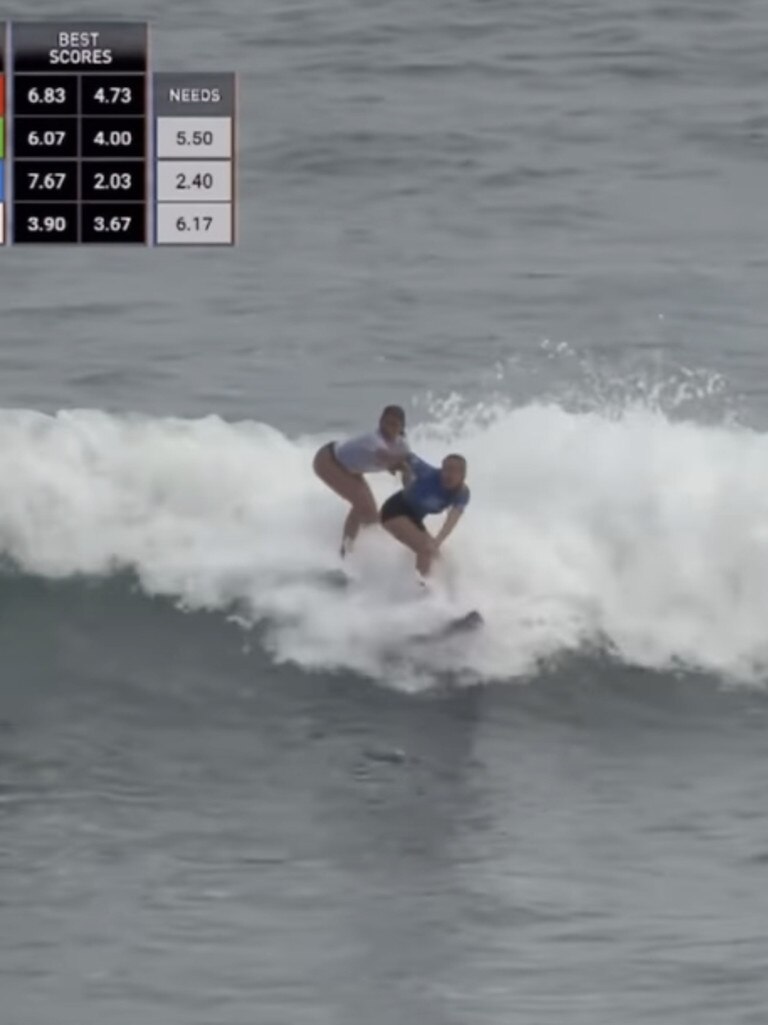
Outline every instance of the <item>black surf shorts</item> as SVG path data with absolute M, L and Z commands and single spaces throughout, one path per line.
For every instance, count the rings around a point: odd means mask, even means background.
M 411 521 L 420 531 L 425 531 L 423 520 L 408 504 L 404 497 L 404 492 L 400 491 L 389 497 L 382 506 L 380 516 L 381 522 L 385 523 L 389 520 L 399 517 L 405 517 Z

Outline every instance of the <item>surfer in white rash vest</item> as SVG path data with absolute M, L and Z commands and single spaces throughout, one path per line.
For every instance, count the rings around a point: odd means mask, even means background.
M 400 406 L 390 405 L 385 408 L 380 418 L 377 430 L 340 442 L 332 441 L 321 447 L 314 457 L 313 468 L 316 475 L 331 489 L 350 504 L 351 508 L 344 524 L 341 548 L 342 558 L 349 553 L 362 525 L 368 526 L 379 522 L 379 515 L 375 499 L 364 477 L 366 473 L 388 471 L 393 474 L 403 468 L 410 451 L 405 438 L 405 412 Z

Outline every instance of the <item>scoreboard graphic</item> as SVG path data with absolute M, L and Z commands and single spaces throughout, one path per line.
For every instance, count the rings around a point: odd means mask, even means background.
M 154 72 L 149 65 L 149 27 L 143 22 L 0 22 L 0 245 L 69 244 L 186 246 L 230 246 L 235 244 L 236 209 L 236 75 L 230 72 Z

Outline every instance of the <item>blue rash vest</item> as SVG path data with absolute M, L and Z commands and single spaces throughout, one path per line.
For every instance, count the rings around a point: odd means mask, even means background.
M 466 485 L 457 490 L 450 490 L 443 485 L 439 468 L 432 466 L 411 453 L 406 460 L 415 478 L 403 489 L 403 499 L 412 510 L 421 518 L 427 515 L 440 513 L 450 507 L 465 508 L 470 501 L 470 492 Z

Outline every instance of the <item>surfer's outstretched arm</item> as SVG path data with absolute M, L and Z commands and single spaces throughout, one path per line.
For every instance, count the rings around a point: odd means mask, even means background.
M 435 548 L 439 548 L 442 544 L 450 535 L 456 527 L 464 512 L 464 507 L 453 506 L 449 511 L 447 515 L 444 523 L 434 540 Z
M 408 464 L 409 463 L 404 463 L 399 470 L 400 475 L 403 488 L 405 488 L 413 481 L 413 472 Z

